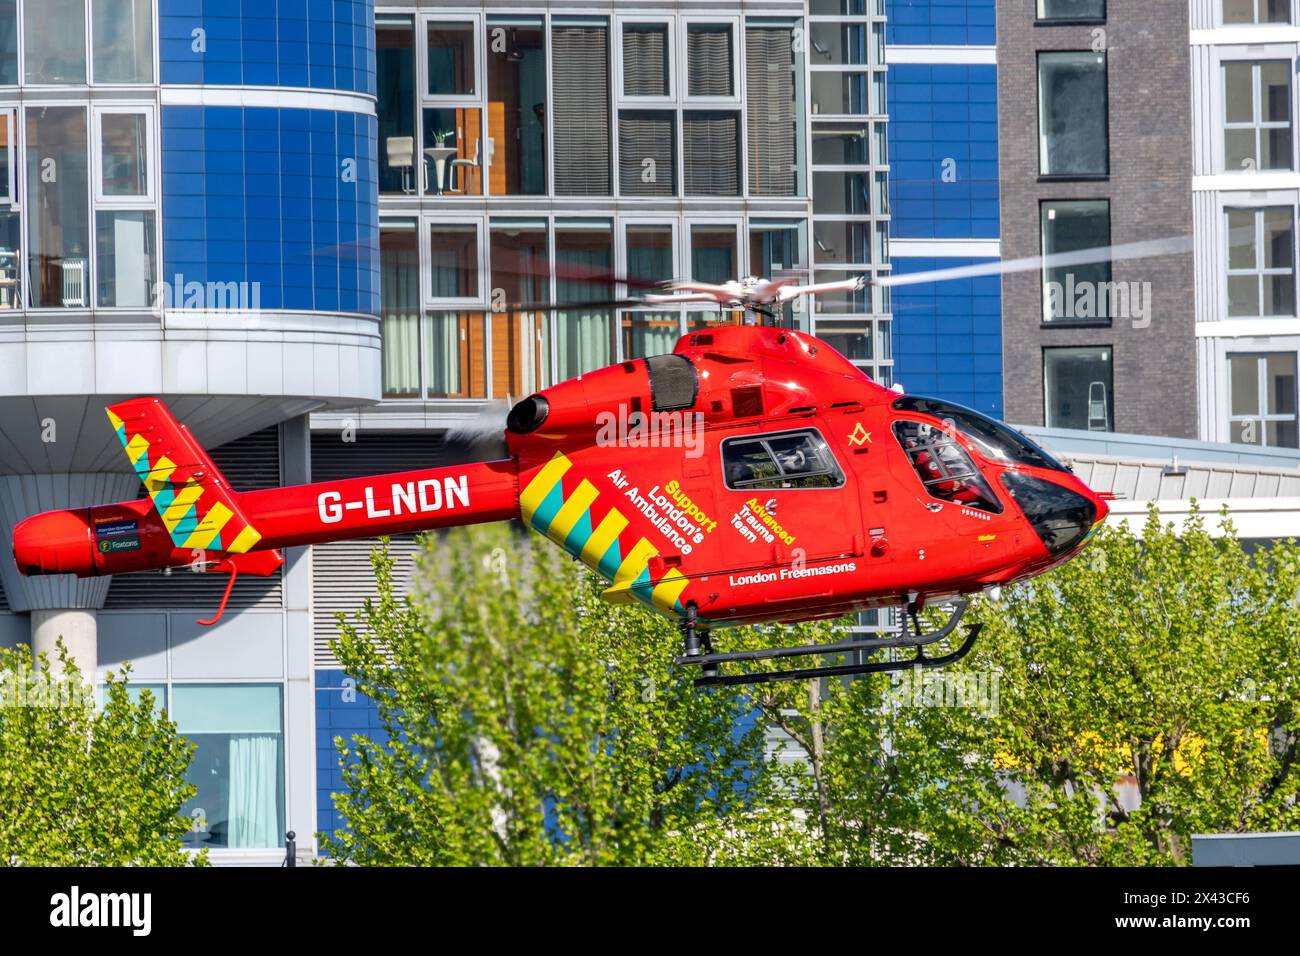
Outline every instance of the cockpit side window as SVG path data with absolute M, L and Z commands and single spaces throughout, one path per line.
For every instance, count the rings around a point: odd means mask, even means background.
M 1020 433 L 989 417 L 973 410 L 953 403 L 917 396 L 905 396 L 892 403 L 896 411 L 924 414 L 951 423 L 977 445 L 982 454 L 992 460 L 1010 464 L 1020 464 L 1059 471 L 1069 470 L 1050 454 Z
M 1003 512 L 1003 507 L 970 457 L 953 435 L 938 426 L 918 421 L 897 421 L 893 426 L 894 432 L 926 490 L 932 497 L 948 502 L 996 514 Z
M 736 490 L 751 489 L 838 488 L 844 484 L 844 475 L 821 434 L 814 429 L 808 429 L 725 439 L 721 446 L 726 487 Z

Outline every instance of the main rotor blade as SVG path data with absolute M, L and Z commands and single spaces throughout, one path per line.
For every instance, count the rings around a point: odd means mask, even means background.
M 1191 252 L 1193 245 L 1192 236 L 1152 240 L 1039 256 L 1034 256 L 924 272 L 886 275 L 875 280 L 874 284 L 888 287 L 922 284 L 989 276 L 997 276 L 1058 267 L 1159 257 Z
M 603 311 L 641 306 L 651 304 L 641 299 L 614 299 L 612 300 L 553 303 L 538 302 L 534 303 L 514 303 L 496 307 L 489 307 L 486 311 L 491 314 L 507 314 L 563 311 L 567 312 L 586 311 Z

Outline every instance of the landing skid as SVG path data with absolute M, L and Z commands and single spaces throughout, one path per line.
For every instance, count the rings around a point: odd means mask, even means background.
M 966 640 L 954 652 L 938 657 L 926 657 L 924 648 L 949 636 L 956 630 L 968 608 L 968 601 L 958 600 L 946 624 L 936 632 L 921 632 L 915 605 L 909 604 L 903 618 L 902 632 L 899 637 L 859 639 L 819 645 L 807 645 L 718 653 L 712 651 L 708 632 L 696 627 L 695 606 L 688 607 L 687 619 L 680 624 L 684 637 L 684 654 L 675 661 L 676 666 L 700 666 L 702 675 L 693 682 L 695 687 L 737 686 L 909 670 L 916 667 L 927 668 L 943 667 L 961 660 L 971 651 L 983 625 L 979 623 L 968 626 Z M 805 660 L 812 657 L 887 650 L 897 648 L 916 648 L 916 655 L 911 660 L 879 661 L 772 671 L 747 671 L 742 673 L 722 675 L 721 664 L 778 659 Z

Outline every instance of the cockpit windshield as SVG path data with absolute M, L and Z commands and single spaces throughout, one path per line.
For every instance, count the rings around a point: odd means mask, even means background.
M 985 456 L 992 460 L 1060 471 L 1068 470 L 1050 454 L 1021 434 L 1001 423 L 969 408 L 935 399 L 913 396 L 905 396 L 893 402 L 893 408 L 898 411 L 926 414 L 949 422 L 973 441 Z

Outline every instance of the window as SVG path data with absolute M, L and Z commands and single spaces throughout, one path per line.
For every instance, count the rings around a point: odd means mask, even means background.
M 148 84 L 154 81 L 153 30 L 153 0 L 92 0 L 92 25 L 94 72 L 94 82 L 102 84 Z
M 727 489 L 735 490 L 764 489 L 837 488 L 844 484 L 844 476 L 829 447 L 819 432 L 814 429 L 724 439 L 721 450 Z
M 29 107 L 26 113 L 26 175 L 27 209 L 40 213 L 28 215 L 28 301 L 31 308 L 84 308 L 90 305 L 89 286 L 90 228 L 89 218 L 89 147 L 87 131 L 87 110 L 83 107 Z
M 659 283 L 673 280 L 677 276 L 673 225 L 666 223 L 639 223 L 625 225 L 626 271 L 630 294 L 654 288 Z M 681 319 L 678 311 L 663 312 L 624 311 L 621 315 L 622 358 L 642 358 L 671 352 L 681 334 Z
M 493 219 L 490 227 L 491 302 L 524 305 L 551 301 L 547 227 L 545 221 Z M 491 393 L 494 398 L 532 394 L 547 384 L 549 310 L 540 309 L 535 311 L 494 311 L 491 316 Z
M 869 74 L 865 72 L 820 71 L 811 73 L 812 109 L 814 114 L 864 114 L 873 112 L 869 88 Z
M 966 407 L 937 399 L 909 395 L 895 400 L 892 407 L 897 411 L 925 414 L 941 420 L 947 426 L 956 428 L 978 448 L 980 453 L 991 460 L 1007 464 L 1020 464 L 1059 471 L 1067 470 L 1059 461 L 1021 434 L 990 417 Z
M 672 281 L 676 276 L 673 237 L 673 227 L 669 224 L 628 224 L 625 229 L 627 258 L 627 277 L 634 282 L 638 288 L 645 288 L 656 283 Z
M 0 109 L 0 206 L 10 206 L 16 202 L 15 190 L 16 118 L 14 109 Z
M 657 312 L 623 311 L 621 319 L 623 359 L 647 358 L 672 352 L 681 334 L 681 318 L 677 312 Z
M 415 30 L 413 17 L 407 16 L 377 15 L 376 20 L 377 108 L 380 155 L 379 186 L 381 193 L 414 193 L 416 189 L 416 128 Z
M 1222 0 L 1222 23 L 1227 24 L 1248 24 L 1291 23 L 1290 0 Z
M 855 291 L 851 290 L 816 294 L 814 307 L 817 312 L 848 314 L 871 311 L 871 300 L 869 287 Z M 816 269 L 813 276 L 813 284 L 838 283 L 861 274 L 859 269 L 845 271 Z
M 810 0 L 810 12 L 814 15 L 843 16 L 861 16 L 866 14 L 866 0 Z
M 669 29 L 667 23 L 624 23 L 622 27 L 622 49 L 623 95 L 629 97 L 671 97 L 670 74 Z
M 749 272 L 764 278 L 779 278 L 793 275 L 802 279 L 807 276 L 806 229 L 804 221 L 766 220 L 754 220 L 750 222 Z
M 728 23 L 697 23 L 686 24 L 687 73 L 687 94 L 692 97 L 730 98 L 735 95 L 734 78 L 733 26 Z
M 794 26 L 750 26 L 746 29 L 747 114 L 750 194 L 757 196 L 794 196 L 803 194 L 806 188 L 803 172 L 805 166 L 803 66 L 802 46 L 795 41 Z
M 683 162 L 685 195 L 690 196 L 737 196 L 741 192 L 739 114 L 728 111 L 685 111 L 683 115 Z
M 1224 167 L 1226 171 L 1287 170 L 1293 168 L 1290 77 L 1292 67 L 1288 60 L 1257 62 L 1228 62 L 1223 65 L 1224 87 Z
M 383 391 L 385 398 L 451 397 L 460 398 L 485 398 L 484 377 L 485 334 L 482 314 L 439 311 L 421 318 L 419 227 L 415 219 L 382 220 L 380 231 L 380 286 L 383 375 Z M 429 235 L 431 286 L 429 291 L 436 303 L 477 297 L 480 255 L 477 224 L 439 222 L 433 223 Z
M 552 28 L 554 109 L 553 126 L 556 195 L 569 196 L 612 196 L 610 120 L 611 94 L 609 79 L 608 28 L 602 26 L 557 23 Z
M 831 171 L 815 171 L 813 192 L 814 212 L 824 214 L 866 216 L 870 214 L 872 184 L 870 174 L 863 172 Z
M 1039 94 L 1040 174 L 1047 176 L 1103 176 L 1109 173 L 1107 74 L 1106 53 L 1078 52 L 1051 52 L 1038 55 Z
M 668 111 L 642 111 L 622 110 L 619 115 L 619 187 L 621 195 L 670 197 L 676 195 L 676 156 L 675 113 Z
M 479 299 L 479 254 L 478 225 L 474 223 L 451 223 L 438 221 L 433 223 L 430 232 L 430 271 L 431 279 L 430 294 L 434 300 Z
M 1295 353 L 1271 353 L 1267 354 L 1232 354 L 1228 356 L 1230 387 L 1230 425 L 1231 441 L 1239 443 L 1292 448 L 1300 447 L 1300 432 L 1297 428 L 1297 362 Z
M 691 250 L 691 278 L 699 282 L 719 284 L 735 280 L 739 277 L 737 239 L 735 226 L 726 225 L 692 225 L 690 230 Z
M 862 122 L 849 123 L 815 123 L 812 132 L 813 163 L 817 165 L 868 165 L 871 160 L 870 153 L 869 124 Z M 879 161 L 884 164 L 884 153 Z
M 424 329 L 427 357 L 426 368 L 426 391 L 430 398 L 486 398 L 484 357 L 485 347 L 483 314 L 467 312 L 435 312 L 426 316 Z
M 1044 348 L 1044 384 L 1047 427 L 1094 431 L 1113 431 L 1113 393 L 1112 350 L 1108 347 L 1082 347 L 1078 348 Z
M 144 111 L 111 107 L 98 109 L 93 113 L 97 166 L 95 185 L 96 283 L 96 305 L 105 308 L 150 308 L 153 304 L 153 293 L 158 271 L 156 216 L 152 208 L 153 180 L 150 158 L 151 114 Z
M 836 65 L 864 65 L 868 63 L 868 51 L 865 25 L 861 23 L 831 22 L 813 22 L 810 27 L 810 39 L 813 62 L 817 64 Z
M 284 836 L 284 768 L 281 688 L 277 685 L 239 684 L 215 685 L 174 685 L 171 691 L 171 714 L 179 732 L 196 747 L 187 774 L 187 781 L 199 789 L 181 812 L 195 820 L 190 837 L 195 847 L 247 848 L 273 848 L 281 846 Z
M 1106 7 L 1105 0 L 1037 0 L 1037 18 L 1042 21 L 1087 22 L 1104 20 L 1106 16 Z
M 1295 241 L 1295 208 L 1290 206 L 1226 210 L 1228 238 L 1228 316 L 1233 317 L 1291 317 L 1296 314 L 1294 249 Z
M 614 363 L 613 317 L 610 306 L 601 304 L 610 302 L 614 295 L 612 224 L 607 221 L 583 222 L 568 222 L 558 220 L 555 233 L 556 292 L 558 303 L 591 304 L 587 307 L 556 311 L 557 379 L 564 380 Z
M 393 129 L 382 145 L 388 168 L 386 179 L 388 190 L 414 191 L 417 185 L 425 195 L 481 195 L 488 189 L 501 194 L 505 191 L 505 166 L 491 168 L 494 148 L 502 145 L 507 115 L 501 103 L 492 114 L 493 130 L 487 128 L 475 53 L 478 28 L 472 20 L 432 20 L 425 23 L 426 80 L 423 93 L 422 133 L 415 147 L 407 142 L 405 118 L 407 79 L 404 73 L 405 18 L 380 18 L 376 25 L 388 21 L 382 37 L 377 29 L 376 42 L 391 44 L 387 52 L 377 51 L 377 63 L 387 63 L 392 76 L 378 80 L 382 103 L 390 104 L 381 121 Z
M 455 194 L 478 195 L 482 194 L 484 165 L 482 115 L 481 109 L 449 106 L 440 108 L 426 108 L 423 112 L 424 140 L 422 168 L 426 193 L 441 195 Z M 492 169 L 492 192 L 505 191 L 504 170 Z
M 100 165 L 96 197 L 100 201 L 148 199 L 152 195 L 149 140 L 149 115 L 144 112 L 104 110 L 97 112 Z
M 17 0 L 0 0 L 0 85 L 5 86 L 18 85 L 19 79 Z
M 432 97 L 471 97 L 476 94 L 475 25 L 470 21 L 458 21 L 442 22 L 434 21 L 427 24 L 427 94 Z
M 87 82 L 85 0 L 39 0 L 24 4 L 24 49 L 25 79 L 28 84 L 83 84 Z
M 912 467 L 929 495 L 940 500 L 992 513 L 1002 513 L 1003 507 L 970 457 L 952 433 L 934 424 L 916 421 L 896 421 L 893 426 L 894 435 L 907 454 Z
M 749 248 L 748 273 L 766 278 L 793 278 L 800 282 L 808 279 L 807 235 L 806 223 L 802 221 L 772 220 L 768 221 L 754 219 L 749 224 Z M 806 304 L 802 297 L 776 306 L 782 326 L 807 331 L 806 322 L 796 321 L 806 314 Z
M 146 309 L 154 306 L 154 290 L 157 279 L 156 228 L 155 212 L 146 210 L 101 210 L 96 213 L 97 252 L 96 256 L 97 306 L 104 308 L 125 308 Z
M 1084 322 L 1109 321 L 1111 317 L 1111 262 L 1106 261 L 1090 264 L 1056 265 L 1043 264 L 1044 322 Z M 1041 205 L 1042 254 L 1047 257 L 1090 249 L 1103 248 L 1110 245 L 1110 208 L 1107 200 L 1045 201 Z
M 420 297 L 420 268 L 417 225 L 415 220 L 384 220 L 380 229 L 380 285 L 383 395 L 387 398 L 417 397 L 420 393 L 420 348 L 419 335 Z M 477 254 L 472 258 L 477 276 Z
M 871 321 L 845 322 L 830 320 L 818 321 L 817 336 L 820 340 L 834 349 L 851 362 L 869 362 L 874 359 L 872 344 L 873 330 Z
M 814 223 L 814 258 L 817 263 L 834 265 L 867 264 L 871 263 L 871 245 L 872 227 L 869 221 L 819 220 Z
M 547 192 L 546 145 L 547 82 L 547 60 L 545 36 L 540 19 L 503 21 L 489 18 L 488 35 L 502 37 L 502 42 L 490 45 L 488 56 L 488 126 L 492 143 L 490 192 L 494 195 L 538 195 Z

